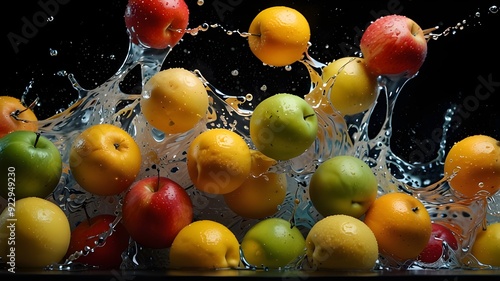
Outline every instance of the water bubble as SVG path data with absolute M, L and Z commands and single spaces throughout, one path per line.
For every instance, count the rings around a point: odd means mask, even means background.
M 50 56 L 57 56 L 58 55 L 58 51 L 53 49 L 49 49 L 49 52 Z
M 489 8 L 489 12 L 494 13 L 494 14 L 498 12 L 499 10 L 498 6 L 494 5 Z
M 232 70 L 231 73 L 231 75 L 236 76 L 238 76 L 239 72 L 238 70 Z

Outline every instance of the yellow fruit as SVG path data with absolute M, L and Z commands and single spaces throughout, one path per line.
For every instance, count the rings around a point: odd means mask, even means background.
M 378 247 L 376 237 L 369 227 L 362 221 L 351 216 L 345 215 L 331 215 L 320 220 L 313 225 L 306 237 L 306 253 L 309 265 L 315 269 L 355 270 L 368 270 L 373 269 L 378 258 Z
M 243 183 L 250 174 L 251 168 L 251 154 L 250 149 L 244 139 L 235 132 L 227 129 L 217 128 L 205 131 L 196 137 L 190 145 L 187 154 L 187 167 L 189 176 L 195 187 L 202 191 L 213 194 L 225 194 L 233 191 Z
M 375 200 L 365 214 L 364 221 L 373 232 L 377 240 L 380 253 L 398 261 L 404 261 L 417 258 L 419 254 L 423 251 L 428 242 L 431 235 L 432 227 L 432 223 L 428 212 L 420 200 L 406 193 L 398 192 L 394 192 L 384 194 Z
M 133 183 L 140 171 L 141 163 L 141 152 L 139 147 L 133 138 L 124 130 L 117 126 L 110 124 L 100 124 L 89 127 L 78 135 L 73 142 L 70 152 L 69 164 L 71 172 L 76 182 L 84 189 L 91 193 L 104 196 L 115 195 L 124 191 Z
M 363 58 L 353 57 L 344 57 L 331 62 L 323 68 L 322 78 L 323 82 L 327 82 L 331 77 L 334 81 L 330 91 L 330 100 L 333 106 L 343 115 L 353 115 L 367 110 L 373 105 L 377 97 L 377 92 L 378 86 L 377 77 L 367 69 Z
M 310 39 L 310 28 L 307 19 L 299 12 L 293 8 L 282 6 L 275 6 L 263 10 L 254 18 L 250 25 L 248 33 L 253 34 L 247 38 L 251 50 L 256 57 L 264 63 L 271 66 L 284 66 L 289 65 L 301 59 L 308 48 L 308 44 Z
M 210 269 L 235 268 L 239 266 L 240 262 L 240 257 L 239 242 L 231 230 L 222 224 L 218 222 L 210 220 L 201 220 L 193 222 L 182 229 L 175 238 L 171 246 L 169 255 L 170 267 L 175 268 Z
M 472 255 L 476 257 L 478 261 L 484 264 L 489 265 L 496 267 L 500 267 L 500 222 L 496 222 L 488 225 L 486 230 L 480 230 L 477 235 L 473 244 L 471 250 Z
M 448 153 L 445 160 L 444 169 L 445 175 L 450 176 L 457 172 L 448 182 L 453 191 L 457 191 L 462 195 L 469 198 L 473 196 L 478 192 L 482 190 L 488 192 L 491 197 L 500 189 L 500 141 L 485 135 L 474 135 L 465 138 L 454 144 Z
M 237 214 L 244 217 L 258 219 L 270 216 L 277 212 L 280 204 L 282 204 L 286 196 L 287 186 L 287 179 L 285 174 L 280 174 L 267 171 L 268 169 L 278 161 L 268 157 L 256 150 L 251 149 L 251 156 L 252 158 L 250 175 L 247 178 L 238 188 L 233 191 L 223 195 L 225 202 L 230 209 Z
M 0 216 L 0 254 L 1 260 L 6 262 L 13 261 L 16 267 L 23 268 L 42 268 L 51 264 L 61 262 L 69 246 L 71 233 L 69 222 L 64 212 L 54 203 L 45 199 L 37 197 L 26 197 L 15 202 L 15 210 L 12 210 L 8 207 L 3 210 Z M 16 215 L 12 215 L 11 211 Z
M 141 98 L 140 103 L 142 113 L 146 119 L 152 126 L 161 131 L 168 134 L 183 133 L 193 128 L 206 115 L 209 103 L 208 93 L 200 78 L 190 71 L 183 68 L 169 68 L 161 71 L 152 76 L 144 86 L 145 96 Z

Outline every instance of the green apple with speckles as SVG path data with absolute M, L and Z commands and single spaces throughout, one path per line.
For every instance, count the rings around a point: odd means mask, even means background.
M 330 215 L 343 214 L 359 218 L 366 212 L 377 196 L 378 188 L 378 182 L 375 175 L 367 163 L 356 157 L 348 155 L 339 155 L 331 158 L 321 163 L 311 177 L 309 185 L 309 194 L 311 202 L 318 212 L 325 217 Z

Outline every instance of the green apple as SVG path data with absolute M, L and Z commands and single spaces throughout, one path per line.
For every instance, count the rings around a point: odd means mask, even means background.
M 246 232 L 241 241 L 241 249 L 245 259 L 250 265 L 258 267 L 275 268 L 285 267 L 304 254 L 306 249 L 304 236 L 296 226 L 292 226 L 290 222 L 282 218 L 274 217 L 262 220 L 255 224 Z
M 278 93 L 267 98 L 262 101 L 256 106 L 250 119 L 250 137 L 257 150 L 263 153 L 263 154 L 276 160 L 287 160 L 298 156 L 305 152 L 315 141 L 318 129 L 318 122 L 316 114 L 313 108 L 302 97 L 287 93 Z
M 0 178 L 1 187 L 0 194 L 3 198 L 21 199 L 27 197 L 37 197 L 44 198 L 52 192 L 59 182 L 62 172 L 62 158 L 58 149 L 52 141 L 39 133 L 21 130 L 12 132 L 1 138 L 0 139 Z
M 370 167 L 362 160 L 353 156 L 347 155 L 339 155 L 331 158 L 320 164 L 311 177 L 309 185 L 309 191 L 310 201 L 319 213 L 325 217 L 330 215 L 343 214 L 359 218 L 364 214 L 376 198 L 378 190 L 378 182 L 376 177 Z

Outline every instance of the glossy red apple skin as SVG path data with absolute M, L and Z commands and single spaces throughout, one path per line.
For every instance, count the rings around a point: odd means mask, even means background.
M 124 15 L 126 27 L 130 34 L 130 38 L 133 43 L 150 48 L 158 49 L 162 49 L 175 46 L 180 40 L 185 33 L 188 25 L 189 17 L 189 10 L 187 4 L 182 0 L 129 0 Z
M 157 249 L 170 247 L 174 239 L 180 230 L 193 221 L 193 205 L 188 193 L 184 189 L 184 188 L 174 181 L 165 177 L 152 176 L 136 181 L 125 195 L 122 208 L 122 220 L 124 225 L 134 240 L 140 245 L 149 248 L 153 248 Z
M 427 41 L 421 27 L 413 20 L 405 16 L 399 15 L 387 15 L 377 19 L 368 26 L 362 36 L 360 43 L 360 48 L 366 63 L 368 69 L 376 75 L 411 77 L 417 73 L 423 64 L 427 55 Z
M 433 222 L 432 227 L 431 236 L 427 245 L 424 249 L 419 255 L 418 260 L 427 263 L 433 263 L 440 259 L 443 254 L 443 242 L 445 241 L 451 249 L 456 250 L 458 249 L 458 243 L 456 238 L 451 230 L 447 227 L 439 223 Z
M 111 227 L 116 218 L 116 215 L 106 214 L 100 214 L 79 223 L 73 230 L 71 234 L 70 244 L 66 256 L 68 257 L 78 251 L 84 251 L 85 245 L 95 250 L 79 257 L 75 262 L 96 266 L 100 269 L 118 269 L 122 262 L 121 254 L 126 250 L 129 244 L 130 236 L 121 222 L 116 225 L 111 235 L 105 238 L 105 242 L 102 246 L 96 247 L 99 237 L 105 234 Z

